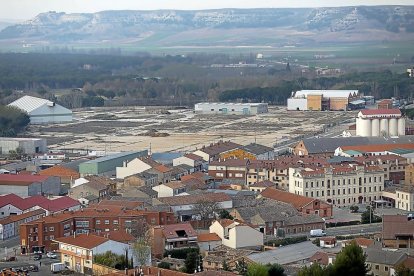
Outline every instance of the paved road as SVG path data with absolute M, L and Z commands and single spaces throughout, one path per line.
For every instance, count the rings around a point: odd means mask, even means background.
M 382 223 L 375 223 L 371 224 L 366 224 L 351 226 L 347 226 L 328 228 L 327 227 L 326 232 L 328 236 L 345 235 L 349 235 L 375 233 L 380 233 L 382 229 Z

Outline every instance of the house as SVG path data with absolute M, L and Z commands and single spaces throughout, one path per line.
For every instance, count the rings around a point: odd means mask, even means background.
M 194 172 L 194 168 L 184 164 L 180 164 L 182 165 L 174 166 L 171 169 L 171 179 L 174 180 L 181 180 L 181 176 L 182 177 Z
M 146 157 L 136 158 L 128 162 L 129 161 L 124 161 L 123 166 L 121 167 L 117 167 L 116 170 L 116 178 L 119 179 L 123 179 L 129 176 L 137 174 L 146 171 L 150 169 L 154 166 L 156 166 L 160 165 L 160 164 L 154 161 L 151 157 L 147 156 Z
M 365 238 L 355 238 L 355 239 L 344 241 L 342 242 L 342 246 L 344 247 L 354 242 L 359 246 L 364 249 L 365 249 L 374 245 L 374 240 Z
M 51 241 L 56 238 L 69 236 L 74 234 L 97 233 L 116 231 L 129 231 L 131 234 L 142 229 L 142 226 L 148 227 L 157 225 L 170 224 L 175 222 L 175 217 L 171 212 L 163 211 L 128 210 L 122 206 L 110 206 L 106 205 L 101 207 L 93 206 L 74 211 L 67 211 L 49 216 L 20 225 L 20 236 L 21 250 L 22 254 L 40 250 L 51 250 L 56 249 L 55 244 Z
M 0 174 L 0 194 L 6 194 L 13 193 L 19 196 L 24 197 L 47 194 L 48 195 L 59 195 L 61 190 L 60 178 L 55 176 L 33 175 L 24 175 Z
M 317 251 L 316 253 L 309 258 L 309 260 L 312 264 L 316 263 L 320 265 L 325 266 L 332 264 L 335 260 L 336 259 L 336 255 L 332 253 L 328 253 L 323 251 Z
M 72 122 L 72 111 L 54 102 L 44 99 L 36 97 L 28 96 L 26 95 L 9 104 L 8 106 L 13 106 L 18 108 L 22 110 L 28 114 L 30 118 L 30 123 L 33 124 L 60 123 L 67 122 Z
M 8 155 L 11 151 L 15 151 L 18 149 L 22 150 L 22 154 L 28 154 L 28 155 L 47 152 L 47 143 L 46 139 L 42 138 L 28 138 L 4 137 L 0 137 L 0 154 Z
M 382 225 L 383 225 L 382 230 L 383 243 L 384 247 L 397 248 L 414 248 L 414 220 L 410 216 L 400 215 L 384 215 Z
M 395 267 L 404 262 L 407 258 L 407 253 L 400 251 L 395 251 L 383 250 L 379 248 L 368 248 L 363 250 L 366 255 L 366 263 L 369 268 L 369 274 L 373 275 L 384 276 L 390 276 L 395 275 Z
M 275 187 L 276 185 L 275 183 L 268 180 L 263 180 L 265 181 L 260 181 L 253 184 L 249 185 L 249 189 L 250 191 L 254 191 L 259 193 L 263 192 L 266 188 L 271 187 Z
M 283 203 L 269 201 L 268 199 L 262 202 L 258 202 L 254 205 L 250 206 L 235 208 L 229 213 L 236 219 L 251 224 L 256 225 L 261 232 L 267 235 L 282 236 L 289 234 L 308 233 L 312 229 L 324 229 L 325 223 L 322 218 L 316 215 L 312 215 L 302 216 L 292 205 Z
M 200 210 L 193 208 L 199 204 L 206 203 L 217 205 L 217 209 L 232 209 L 232 201 L 231 197 L 226 194 L 222 193 L 201 193 L 203 194 L 198 194 L 178 196 L 168 197 L 162 197 L 158 199 L 165 204 L 169 205 L 180 221 L 185 221 L 193 219 L 200 219 L 201 217 Z
M 18 215 L 12 215 L 7 217 L 0 220 L 0 239 L 3 240 L 9 239 L 13 237 L 19 236 L 20 224 L 29 222 L 35 220 L 36 220 L 46 215 L 46 212 L 42 209 L 38 209 L 36 210 L 31 211 Z
M 203 158 L 204 161 L 209 162 L 214 161 L 219 159 L 219 155 L 224 152 L 234 149 L 242 147 L 241 145 L 234 143 L 230 141 L 221 141 L 223 140 L 219 141 L 220 142 L 210 144 L 209 146 L 204 146 L 200 149 L 197 149 L 193 154 L 197 155 Z
M 254 253 L 247 256 L 247 258 L 252 262 L 265 265 L 270 263 L 271 264 L 276 264 L 285 265 L 289 264 L 302 263 L 309 260 L 316 252 L 320 251 L 320 248 L 315 245 L 310 241 L 303 242 L 284 246 L 279 248 L 258 253 Z
M 73 187 L 90 182 L 92 181 L 107 186 L 107 194 L 112 195 L 116 194 L 117 190 L 117 181 L 110 178 L 104 176 L 88 175 L 75 180 L 75 183 L 71 186 Z
M 187 190 L 186 185 L 180 181 L 173 181 L 163 184 L 162 184 L 152 187 L 152 189 L 158 193 L 158 197 L 167 197 L 176 196 L 180 194 L 185 193 Z
M 103 199 L 109 196 L 109 187 L 106 185 L 100 182 L 93 180 L 79 185 L 74 185 L 69 189 L 68 194 L 71 198 L 78 200 L 81 198 L 84 198 L 88 196 L 93 196 L 98 198 L 98 201 Z
M 198 235 L 198 245 L 200 249 L 201 252 L 210 251 L 219 246 L 222 244 L 222 241 L 220 237 L 215 233 L 201 233 L 199 234 Z
M 187 165 L 195 169 L 193 170 L 196 171 L 200 171 L 204 168 L 204 164 L 205 162 L 201 156 L 191 153 L 187 154 L 183 155 L 185 156 L 179 157 L 173 160 L 173 166 L 174 166 L 183 165 L 181 164 Z
M 160 258 L 160 256 L 163 256 L 165 250 L 170 250 L 179 248 L 196 247 L 197 245 L 197 232 L 193 228 L 190 223 L 177 223 L 175 224 L 163 225 L 151 227 L 150 232 L 152 243 L 152 253 L 154 257 Z
M 225 179 L 234 179 L 241 180 L 245 185 L 246 181 L 247 167 L 250 162 L 249 160 L 231 159 L 221 161 L 211 161 L 208 168 L 208 175 L 214 179 L 219 181 Z
M 254 143 L 251 143 L 251 144 L 227 151 L 220 154 L 220 159 L 224 160 L 231 159 L 239 159 L 244 160 L 242 159 L 257 160 L 273 160 L 275 156 L 274 149 L 266 146 Z
M 234 249 L 243 248 L 261 248 L 263 245 L 263 233 L 254 228 L 250 225 L 243 222 L 233 220 L 225 219 L 221 219 L 213 222 L 209 229 L 210 233 L 214 233 L 218 235 L 221 240 L 223 245 Z
M 335 237 L 321 237 L 320 239 L 319 237 L 320 243 L 320 247 L 323 248 L 332 248 L 336 246 L 337 245 L 337 241 Z
M 325 202 L 321 200 L 292 193 L 284 191 L 272 187 L 268 187 L 258 196 L 273 200 L 290 204 L 294 207 L 300 212 L 304 215 L 315 214 L 321 217 L 329 218 L 332 217 L 333 213 L 332 205 Z
M 192 179 L 197 179 L 203 182 L 207 185 L 213 182 L 213 181 L 212 177 L 211 177 L 205 173 L 201 172 L 195 172 L 190 174 L 182 176 L 181 179 L 182 182 Z
M 80 176 L 79 172 L 75 170 L 61 166 L 62 165 L 58 165 L 39 171 L 38 175 L 60 177 L 61 183 L 64 184 L 71 184 L 74 180 L 79 178 Z
M 165 165 L 158 165 L 148 170 L 149 173 L 152 173 L 157 175 L 158 177 L 158 182 L 159 184 L 166 183 L 170 182 L 172 178 L 172 168 Z
M 67 237 L 62 237 L 52 240 L 58 244 L 59 251 L 61 254 L 61 262 L 63 263 L 71 270 L 88 275 L 94 275 L 93 267 L 94 261 L 94 256 L 105 253 L 108 251 L 120 255 L 124 255 L 126 250 L 132 251 L 132 248 L 127 244 L 109 239 L 105 237 L 90 234 L 81 234 L 77 235 L 71 235 Z M 139 264 L 134 254 L 131 254 L 135 264 Z M 146 264 L 151 264 L 150 254 Z
M 213 272 L 209 275 L 221 275 L 219 271 L 223 271 L 223 262 L 225 261 L 230 269 L 231 270 L 235 270 L 238 262 L 242 260 L 246 261 L 246 256 L 258 251 L 246 249 L 235 249 L 222 245 L 221 245 L 214 248 L 210 251 L 206 251 L 203 260 L 203 267 L 204 271 Z
M 123 181 L 124 188 L 140 187 L 145 186 L 152 187 L 158 184 L 158 175 L 153 173 L 149 173 L 148 171 L 143 171 L 143 172 L 131 175 L 124 178 L 124 183 Z

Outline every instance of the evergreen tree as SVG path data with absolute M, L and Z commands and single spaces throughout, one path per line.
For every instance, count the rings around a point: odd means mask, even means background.
M 365 262 L 366 260 L 366 256 L 363 251 L 361 247 L 357 245 L 354 240 L 350 245 L 346 246 L 337 256 L 333 266 L 333 270 L 335 275 L 342 276 L 346 276 L 350 275 L 355 276 L 362 276 L 366 275 L 368 271 L 368 267 Z
M 285 276 L 284 269 L 281 265 L 277 264 L 267 264 L 268 270 L 268 275 L 271 276 Z
M 247 271 L 247 276 L 268 276 L 268 268 L 264 265 L 259 264 L 255 263 L 249 265 Z
M 193 274 L 196 268 L 196 261 L 198 257 L 198 254 L 195 252 L 191 252 L 187 254 L 187 258 L 185 260 L 185 264 L 186 272 L 189 273 Z

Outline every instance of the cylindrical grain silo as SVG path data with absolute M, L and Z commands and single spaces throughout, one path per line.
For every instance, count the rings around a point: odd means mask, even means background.
M 389 130 L 388 119 L 381 119 L 380 122 L 380 136 L 388 136 L 389 134 Z
M 371 120 L 369 119 L 362 119 L 361 117 L 360 121 L 361 123 L 360 136 L 367 137 L 371 136 Z
M 397 136 L 398 134 L 398 126 L 397 119 L 395 118 L 390 118 L 389 121 L 389 136 Z
M 398 119 L 398 136 L 404 136 L 405 134 L 405 118 L 402 117 Z
M 380 134 L 380 130 L 379 119 L 375 118 L 373 120 L 372 118 L 371 125 L 371 136 L 376 136 L 377 138 Z

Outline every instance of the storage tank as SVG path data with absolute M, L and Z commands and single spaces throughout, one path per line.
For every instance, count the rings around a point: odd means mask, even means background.
M 389 136 L 397 136 L 398 134 L 398 123 L 396 118 L 392 118 L 390 119 L 389 120 Z
M 380 122 L 380 136 L 388 136 L 389 134 L 389 130 L 388 119 L 381 119 Z
M 367 137 L 371 136 L 371 120 L 367 119 L 364 119 L 360 118 L 360 125 L 361 127 L 359 133 L 360 131 L 360 136 Z
M 371 136 L 376 136 L 377 138 L 380 134 L 380 130 L 379 119 L 375 118 L 373 120 L 372 118 L 371 125 L 372 129 L 371 130 Z
M 402 117 L 398 119 L 398 136 L 404 136 L 405 134 L 405 118 Z

